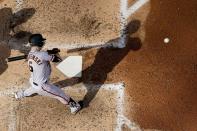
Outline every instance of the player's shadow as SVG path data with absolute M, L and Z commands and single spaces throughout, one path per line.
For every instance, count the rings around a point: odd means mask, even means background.
M 125 48 L 121 49 L 105 48 L 101 48 L 96 55 L 94 63 L 89 67 L 83 71 L 82 81 L 86 87 L 87 88 L 87 92 L 83 100 L 84 103 L 83 103 L 85 107 L 87 107 L 91 101 L 96 95 L 100 88 L 105 82 L 107 78 L 108 73 L 112 72 L 115 66 L 119 63 L 120 63 L 123 58 L 132 50 L 136 51 L 136 50 L 140 49 L 141 45 L 141 42 L 139 38 L 130 38 Z M 90 85 L 92 84 L 96 84 L 100 85 L 94 88 Z
M 22 24 L 24 23 L 34 15 L 35 11 L 35 9 L 31 8 L 25 8 L 15 13 L 13 13 L 11 8 L 4 8 L 0 9 L 0 76 L 8 67 L 8 63 L 7 65 L 6 58 L 8 58 L 10 56 L 12 48 L 13 49 L 18 50 L 23 53 L 25 53 L 30 49 L 26 47 L 23 46 L 28 43 L 28 38 L 31 33 L 30 32 L 22 31 L 21 32 L 18 28 L 18 31 L 14 31 L 17 26 Z
M 100 88 L 105 82 L 107 78 L 108 73 L 110 73 L 119 62 L 131 51 L 136 51 L 140 49 L 141 47 L 141 41 L 139 38 L 135 38 L 129 37 L 138 30 L 140 26 L 140 21 L 136 20 L 132 20 L 128 25 L 127 30 L 128 41 L 127 39 L 126 47 L 121 49 L 117 48 L 100 48 L 97 53 L 95 57 L 94 63 L 90 66 L 84 70 L 83 69 L 82 75 L 83 73 L 82 78 L 81 77 L 78 81 L 74 81 L 74 83 L 70 83 L 69 85 L 71 86 L 77 83 L 83 82 L 87 90 L 87 92 L 83 99 L 83 106 L 86 108 L 96 95 Z M 73 79 L 69 79 L 61 81 L 54 83 L 58 85 L 61 86 L 63 86 L 68 85 L 67 81 L 68 82 L 72 80 Z M 114 43 L 120 40 L 118 37 L 117 39 L 111 40 L 110 39 L 109 43 Z M 97 84 L 100 86 L 93 87 L 95 86 L 90 86 L 93 84 Z

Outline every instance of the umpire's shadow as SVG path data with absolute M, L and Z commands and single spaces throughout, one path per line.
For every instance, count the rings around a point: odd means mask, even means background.
M 0 75 L 1 75 L 5 72 L 8 67 L 8 64 L 6 60 L 11 54 L 11 50 L 14 49 L 14 50 L 18 50 L 23 53 L 24 53 L 28 52 L 29 48 L 22 46 L 26 44 L 27 44 L 29 35 L 31 34 L 30 32 L 22 31 L 18 29 L 17 33 L 15 30 L 19 27 L 17 26 L 26 22 L 34 15 L 35 11 L 35 9 L 33 8 L 26 8 L 22 9 L 15 13 L 13 13 L 11 8 L 5 7 L 7 8 L 1 8 L 0 11 Z
M 105 82 L 107 78 L 108 73 L 110 73 L 114 68 L 131 50 L 135 51 L 141 48 L 141 42 L 139 38 L 131 38 L 130 35 L 138 30 L 140 26 L 140 21 L 136 20 L 133 20 L 135 21 L 131 21 L 128 25 L 127 32 L 128 37 L 128 41 L 125 48 L 121 49 L 115 48 L 100 48 L 97 53 L 95 57 L 94 63 L 83 71 L 82 74 L 84 75 L 79 80 L 71 84 L 68 85 L 72 85 L 71 86 L 78 83 L 83 82 L 87 90 L 87 92 L 83 99 L 83 106 L 86 108 L 96 95 L 100 88 Z M 65 80 L 54 83 L 60 86 L 64 86 L 69 84 L 66 82 L 72 81 L 72 79 L 69 79 Z M 119 40 L 119 38 L 109 41 L 111 44 L 111 42 L 115 42 Z M 97 84 L 100 86 L 93 87 L 95 86 L 90 86 L 93 84 Z

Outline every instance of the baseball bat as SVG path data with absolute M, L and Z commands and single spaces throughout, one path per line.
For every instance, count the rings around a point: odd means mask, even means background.
M 19 60 L 26 59 L 28 55 L 24 54 L 26 55 L 23 55 L 12 57 L 7 58 L 6 61 L 9 62 L 18 61 Z M 61 51 L 57 48 L 53 48 L 52 50 L 47 50 L 48 54 L 56 54 L 60 52 Z
M 27 57 L 27 55 L 20 55 L 22 56 L 10 57 L 5 60 L 8 62 L 10 62 L 20 60 L 28 58 Z

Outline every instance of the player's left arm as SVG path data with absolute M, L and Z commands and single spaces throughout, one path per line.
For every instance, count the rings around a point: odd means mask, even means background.
M 63 60 L 60 58 L 60 57 L 55 54 L 53 54 L 54 58 L 53 56 L 52 62 L 57 62 L 55 63 L 60 62 Z
M 57 62 L 61 62 L 62 60 L 60 57 L 55 54 L 49 54 L 48 52 L 44 52 L 43 51 L 42 56 L 45 61 Z

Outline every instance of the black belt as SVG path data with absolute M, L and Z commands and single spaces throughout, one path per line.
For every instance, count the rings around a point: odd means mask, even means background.
M 38 84 L 34 82 L 32 83 L 37 86 L 38 86 Z M 48 82 L 46 81 L 45 81 L 44 84 Z

